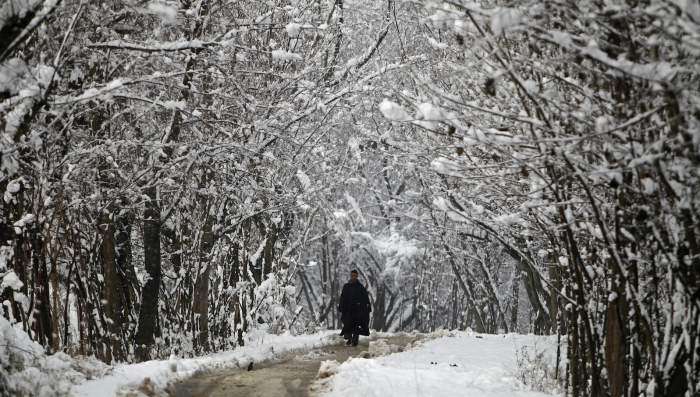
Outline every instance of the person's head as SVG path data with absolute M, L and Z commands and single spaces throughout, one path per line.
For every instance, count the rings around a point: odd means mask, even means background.
M 357 282 L 358 278 L 359 275 L 357 270 L 352 270 L 350 274 L 351 276 L 351 282 Z

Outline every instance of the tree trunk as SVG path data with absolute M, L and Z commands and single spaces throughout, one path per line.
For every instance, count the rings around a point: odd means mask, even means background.
M 115 226 L 115 244 L 116 262 L 119 275 L 123 308 L 122 309 L 122 319 L 125 321 L 131 319 L 136 308 L 138 288 L 139 284 L 133 264 L 132 257 L 131 230 L 132 231 L 133 214 L 129 213 L 125 214 L 120 213 L 116 215 Z
M 34 276 L 34 288 L 35 298 L 34 319 L 33 324 L 38 341 L 42 346 L 47 347 L 53 345 L 53 328 L 51 322 L 51 303 L 49 295 L 49 282 L 45 252 L 40 231 L 35 228 L 31 232 L 32 264 Z
M 147 275 L 147 279 L 143 287 L 141 295 L 141 304 L 137 331 L 135 339 L 136 345 L 136 359 L 144 361 L 150 359 L 150 350 L 155 341 L 155 335 L 158 319 L 158 307 L 161 273 L 160 232 L 161 225 L 160 216 L 160 207 L 155 186 L 151 186 L 146 189 L 148 199 L 145 204 L 143 233 L 144 255 L 144 264 Z
M 210 281 L 211 255 L 214 239 L 212 231 L 212 222 L 211 217 L 208 213 L 209 209 L 206 204 L 203 211 L 207 211 L 205 224 L 203 226 L 200 244 L 200 268 L 194 289 L 193 310 L 197 329 L 195 342 L 199 349 L 209 351 L 209 344 L 208 303 Z
M 625 385 L 625 341 L 622 326 L 623 317 L 619 310 L 627 306 L 624 302 L 620 302 L 624 297 L 618 296 L 615 300 L 608 305 L 606 313 L 605 354 L 605 358 L 611 397 L 620 397 L 624 395 Z
M 512 285 L 511 311 L 511 326 L 510 328 L 512 332 L 518 332 L 518 323 L 519 301 L 519 290 L 521 279 L 519 271 L 515 268 L 515 274 L 513 278 Z
M 123 305 L 122 296 L 121 281 L 118 270 L 116 257 L 115 228 L 114 222 L 111 215 L 112 211 L 104 211 L 100 214 L 99 221 L 99 229 L 102 239 L 100 249 L 100 253 L 104 278 L 103 297 L 105 304 L 105 314 L 107 318 L 107 327 L 109 342 L 109 348 L 107 351 L 106 360 L 109 364 L 112 360 L 123 361 L 125 358 L 121 341 L 123 319 L 122 312 Z
M 60 291 L 58 271 L 58 266 L 56 261 L 52 261 L 51 269 L 49 273 L 49 277 L 51 286 L 52 314 L 52 337 L 53 342 L 52 347 L 53 351 L 59 351 L 61 346 L 60 329 L 60 318 L 62 310 L 60 296 Z M 64 339 L 63 344 L 67 343 Z

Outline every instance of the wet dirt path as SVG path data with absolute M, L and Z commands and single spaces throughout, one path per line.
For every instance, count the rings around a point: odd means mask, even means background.
M 363 356 L 367 358 L 404 350 L 406 346 L 423 337 L 419 335 L 395 335 L 397 336 L 373 338 L 369 341 L 364 338 L 357 347 L 345 346 L 339 337 L 338 343 L 306 352 L 291 352 L 278 359 L 256 364 L 250 371 L 238 369 L 199 375 L 174 384 L 169 389 L 171 397 L 305 397 L 314 395 L 310 385 L 316 380 L 321 362 L 328 360 L 335 360 L 341 363 L 352 357 Z

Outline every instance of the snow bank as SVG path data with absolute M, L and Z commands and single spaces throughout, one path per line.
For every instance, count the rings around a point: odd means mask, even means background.
M 338 342 L 337 331 L 331 330 L 309 335 L 293 336 L 289 334 L 275 335 L 256 333 L 247 338 L 247 345 L 233 350 L 190 359 L 172 357 L 168 360 L 154 360 L 136 364 L 119 364 L 111 367 L 92 357 L 73 357 L 61 352 L 50 355 L 45 354 L 43 348 L 20 329 L 10 324 L 8 320 L 0 315 L 0 395 L 35 396 L 45 397 L 70 396 L 110 397 L 141 389 L 160 395 L 171 382 L 191 376 L 198 372 L 226 368 L 245 368 L 250 364 L 270 359 L 293 350 L 316 348 Z
M 143 384 L 148 384 L 148 388 L 157 391 L 165 389 L 169 383 L 179 379 L 184 379 L 202 371 L 230 368 L 245 368 L 251 363 L 255 363 L 274 358 L 278 355 L 294 350 L 314 348 L 336 343 L 338 338 L 333 338 L 338 331 L 331 330 L 309 335 L 293 336 L 287 333 L 280 335 L 257 335 L 248 340 L 246 346 L 233 350 L 190 359 L 181 359 L 174 357 L 168 360 L 154 360 L 136 364 L 122 364 L 114 366 L 110 375 L 98 379 L 85 382 L 74 387 L 73 392 L 75 396 L 97 397 L 102 396 L 114 396 L 117 392 L 137 388 Z
M 505 397 L 509 396 L 532 397 L 544 397 L 549 395 L 528 390 L 517 378 L 516 352 L 521 351 L 523 346 L 544 350 L 546 359 L 553 362 L 556 349 L 556 337 L 541 337 L 530 335 L 483 335 L 466 332 L 450 332 L 445 336 L 426 342 L 412 350 L 373 359 L 353 358 L 338 366 L 337 374 L 328 381 L 328 391 L 323 395 L 327 397 L 413 396 L 454 397 Z
M 29 335 L 16 326 L 12 325 L 6 318 L 0 315 L 0 395 L 33 396 L 47 397 L 58 396 L 69 396 L 73 385 L 94 377 L 104 374 L 107 368 L 105 364 L 91 358 L 76 359 L 60 352 L 49 356 L 45 355 L 42 346 L 30 339 Z

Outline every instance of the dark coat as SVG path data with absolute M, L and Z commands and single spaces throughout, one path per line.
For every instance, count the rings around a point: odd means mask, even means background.
M 369 336 L 369 315 L 371 308 L 368 293 L 364 286 L 359 281 L 354 283 L 349 282 L 344 285 L 340 298 L 340 302 L 338 308 L 342 315 L 341 319 L 343 323 L 343 329 L 340 334 L 349 335 L 355 327 L 358 327 L 360 335 Z

